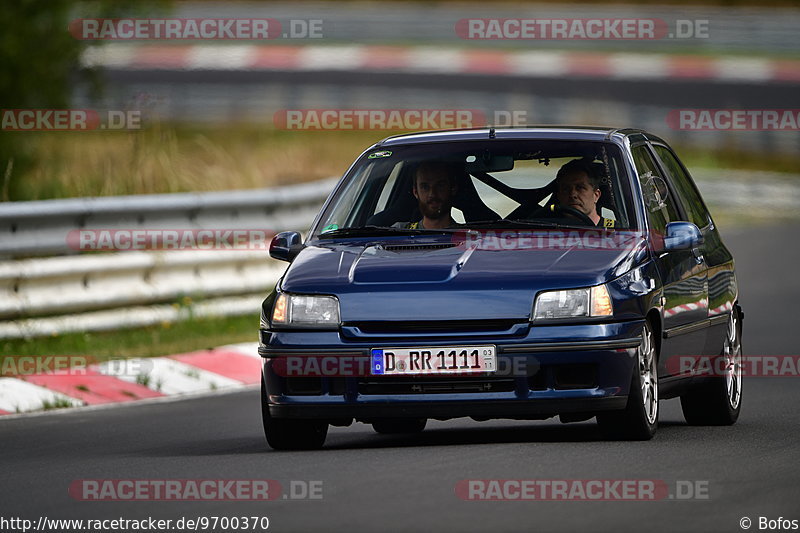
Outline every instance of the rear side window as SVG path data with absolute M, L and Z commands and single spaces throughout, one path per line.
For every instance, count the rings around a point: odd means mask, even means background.
M 658 145 L 654 145 L 654 149 L 663 164 L 664 169 L 669 175 L 671 182 L 676 190 L 677 194 L 680 198 L 690 221 L 701 228 L 707 225 L 709 220 L 709 215 L 701 198 L 690 178 L 677 158 L 670 150 L 663 146 Z
M 654 231 L 663 234 L 668 222 L 680 220 L 676 205 L 665 180 L 659 174 L 658 168 L 646 147 L 642 145 L 631 149 L 642 191 L 645 204 L 651 227 Z

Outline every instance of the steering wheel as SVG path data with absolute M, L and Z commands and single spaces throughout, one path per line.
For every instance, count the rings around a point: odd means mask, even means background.
M 590 226 L 595 226 L 595 224 L 588 215 L 574 208 L 568 206 L 564 206 L 559 204 L 553 204 L 549 210 L 548 208 L 548 213 L 552 213 L 569 215 L 574 217 L 578 219 L 582 222 Z

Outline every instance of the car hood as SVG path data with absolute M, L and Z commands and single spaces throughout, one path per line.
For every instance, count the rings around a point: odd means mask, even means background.
M 550 249 L 505 249 L 484 239 L 478 239 L 468 244 L 431 241 L 321 243 L 304 248 L 286 271 L 281 286 L 282 291 L 310 294 L 331 294 L 339 297 L 342 321 L 387 320 L 459 320 L 529 318 L 537 291 L 590 286 L 609 281 L 628 271 L 643 248 L 643 242 L 638 240 L 622 247 L 588 248 L 578 243 Z

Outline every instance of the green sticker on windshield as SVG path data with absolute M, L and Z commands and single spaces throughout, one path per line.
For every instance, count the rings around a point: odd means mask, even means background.
M 339 227 L 338 224 L 333 223 L 326 226 L 321 230 L 321 233 L 324 233 L 336 230 Z
M 388 157 L 392 155 L 392 151 L 378 151 L 380 152 L 375 152 L 369 155 L 368 157 L 369 159 L 378 158 Z

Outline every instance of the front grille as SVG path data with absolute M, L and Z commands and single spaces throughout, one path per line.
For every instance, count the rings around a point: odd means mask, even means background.
M 369 395 L 398 394 L 430 394 L 511 392 L 515 389 L 514 379 L 504 378 L 480 377 L 472 378 L 444 378 L 440 376 L 430 377 L 418 377 L 413 379 L 403 376 L 393 376 L 376 379 L 365 379 L 360 381 L 358 387 L 360 394 Z
M 498 319 L 496 320 L 463 320 L 441 321 L 365 321 L 354 323 L 347 323 L 343 325 L 356 327 L 363 332 L 369 334 L 419 333 L 462 333 L 478 331 L 505 333 L 519 322 L 513 319 Z

